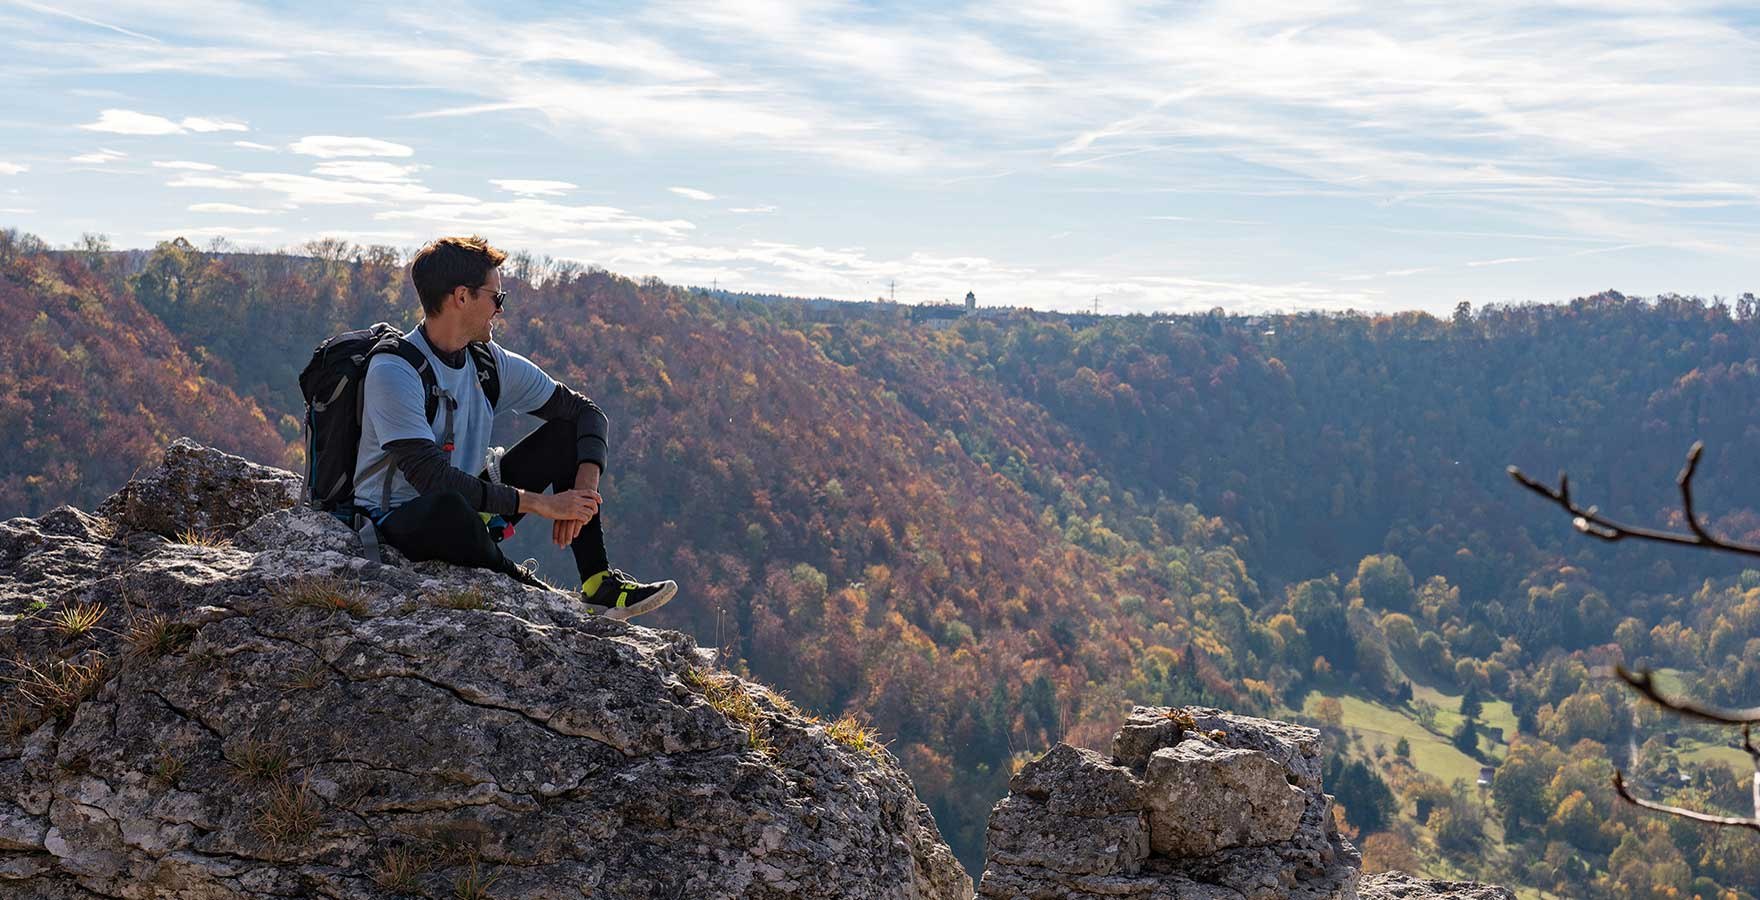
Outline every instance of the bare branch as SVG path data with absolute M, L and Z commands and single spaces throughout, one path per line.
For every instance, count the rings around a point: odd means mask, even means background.
M 1623 773 L 1616 769 L 1613 778 L 1613 783 L 1619 797 L 1632 804 L 1641 808 L 1706 824 L 1723 827 L 1741 827 L 1760 831 L 1760 818 L 1749 818 L 1718 816 L 1679 807 L 1664 805 L 1636 798 L 1628 790 L 1624 781 Z
M 1695 701 L 1667 697 L 1661 693 L 1650 670 L 1644 669 L 1634 672 L 1621 665 L 1615 665 L 1615 674 L 1648 700 L 1666 709 L 1684 715 L 1713 723 L 1747 725 L 1760 723 L 1760 707 L 1741 709 L 1729 709 L 1699 703 Z M 1756 764 L 1760 765 L 1759 756 Z
M 1703 452 L 1703 442 L 1695 442 L 1677 479 L 1681 492 L 1683 513 L 1691 534 L 1657 530 L 1622 524 L 1602 516 L 1596 506 L 1580 507 L 1570 496 L 1568 477 L 1561 472 L 1557 489 L 1550 487 L 1532 478 L 1513 465 L 1506 468 L 1512 478 L 1525 487 L 1549 499 L 1571 514 L 1574 526 L 1584 533 L 1612 543 L 1628 537 L 1663 543 L 1700 547 L 1750 556 L 1760 557 L 1760 547 L 1723 540 L 1709 533 L 1697 518 L 1692 491 L 1692 481 Z

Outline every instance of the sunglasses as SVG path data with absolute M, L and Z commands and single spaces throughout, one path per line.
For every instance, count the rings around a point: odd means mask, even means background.
M 496 310 L 499 311 L 503 309 L 508 293 L 506 290 L 495 291 L 491 294 Z M 476 286 L 472 291 L 478 291 L 485 290 L 485 286 Z

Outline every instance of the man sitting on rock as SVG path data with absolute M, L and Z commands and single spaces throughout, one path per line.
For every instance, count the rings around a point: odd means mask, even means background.
M 674 581 L 643 583 L 609 566 L 601 524 L 599 484 L 607 453 L 608 418 L 591 400 L 558 383 L 531 361 L 492 342 L 492 327 L 507 298 L 499 270 L 507 255 L 478 237 L 446 237 L 425 246 L 412 261 L 411 277 L 423 307 L 424 320 L 404 337 L 424 354 L 438 384 L 439 410 L 430 424 L 426 412 L 426 390 L 417 368 L 394 352 L 373 355 L 364 381 L 362 427 L 355 479 L 355 503 L 374 517 L 380 538 L 413 560 L 434 560 L 500 571 L 530 585 L 542 586 L 529 567 L 509 562 L 491 532 L 530 513 L 552 520 L 552 541 L 572 550 L 582 581 L 581 596 L 590 609 L 621 620 L 660 608 L 676 594 Z M 524 411 L 546 423 L 502 454 L 489 447 L 494 417 Z M 483 389 L 474 355 L 485 348 L 497 366 L 500 393 L 493 406 Z

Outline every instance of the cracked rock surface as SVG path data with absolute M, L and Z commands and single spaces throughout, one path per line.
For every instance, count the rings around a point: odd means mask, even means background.
M 1009 795 L 993 809 L 987 835 L 987 861 L 978 896 L 1003 900 L 1364 900 L 1515 900 L 1507 890 L 1485 885 L 1423 881 L 1396 872 L 1362 879 L 1358 851 L 1336 831 L 1331 798 L 1322 791 L 1321 735 L 1312 728 L 1200 708 L 1137 708 L 1114 737 L 1111 756 L 1060 744 L 1012 776 Z
M 905 775 L 884 749 L 846 747 L 776 694 L 723 672 L 687 636 L 586 616 L 571 595 L 523 587 L 499 575 L 437 564 L 383 565 L 363 558 L 351 532 L 329 516 L 293 507 L 297 478 L 181 440 L 93 516 L 71 508 L 0 522 L 0 659 L 8 679 L 0 744 L 0 896 L 32 898 L 440 897 L 559 898 L 969 898 L 973 889 Z

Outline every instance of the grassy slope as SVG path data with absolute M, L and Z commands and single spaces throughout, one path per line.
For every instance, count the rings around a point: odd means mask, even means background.
M 1424 728 L 1409 712 L 1357 696 L 1347 695 L 1330 695 L 1314 690 L 1305 698 L 1303 712 L 1310 719 L 1315 718 L 1318 703 L 1328 695 L 1337 699 L 1343 710 L 1343 723 L 1346 729 L 1358 735 L 1367 748 L 1383 747 L 1390 754 L 1401 737 L 1410 743 L 1412 761 L 1420 771 L 1434 775 L 1448 785 L 1457 779 L 1466 779 L 1470 784 L 1478 778 L 1479 763 L 1459 751 L 1445 738 Z

